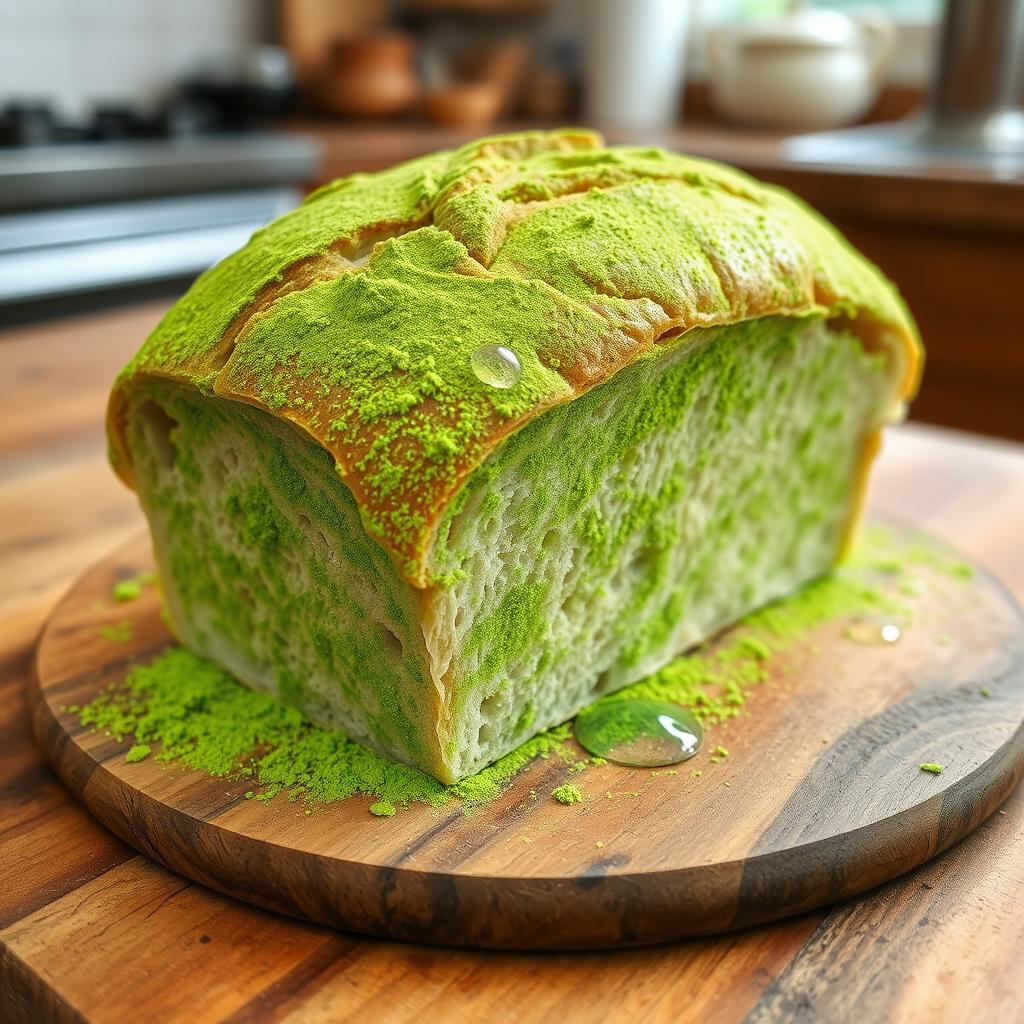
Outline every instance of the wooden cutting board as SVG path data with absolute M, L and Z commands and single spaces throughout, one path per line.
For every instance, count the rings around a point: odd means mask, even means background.
M 848 639 L 848 620 L 826 622 L 768 664 L 771 677 L 757 688 L 743 715 L 709 731 L 703 751 L 672 775 L 607 764 L 573 777 L 588 799 L 566 807 L 549 798 L 568 773 L 559 759 L 537 760 L 515 779 L 503 797 L 468 813 L 454 801 L 440 809 L 416 804 L 385 820 L 368 815 L 369 799 L 355 798 L 313 809 L 280 796 L 266 803 L 243 798 L 249 785 L 153 761 L 125 762 L 126 742 L 85 731 L 62 707 L 85 703 L 170 644 L 152 588 L 125 605 L 110 602 L 112 585 L 152 566 L 147 537 L 140 536 L 92 567 L 54 610 L 40 637 L 31 705 L 39 744 L 70 791 L 122 839 L 181 874 L 251 903 L 346 929 L 415 941 L 500 948 L 591 948 L 653 943 L 765 922 L 849 897 L 907 871 L 954 844 L 997 809 L 1024 772 L 1024 617 L 1012 597 L 980 569 L 968 579 L 953 579 L 938 559 L 917 569 L 912 623 L 896 644 L 867 645 Z M 132 621 L 132 640 L 112 643 L 101 631 L 126 618 Z M 732 753 L 716 764 L 708 755 L 719 742 Z M 938 776 L 918 769 L 926 761 L 945 766 Z

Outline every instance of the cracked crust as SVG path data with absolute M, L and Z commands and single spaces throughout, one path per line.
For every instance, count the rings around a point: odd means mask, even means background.
M 822 314 L 888 357 L 893 417 L 916 391 L 921 353 L 913 323 L 891 285 L 826 223 L 787 194 L 717 164 L 647 149 L 606 147 L 593 132 L 563 131 L 488 138 L 453 153 L 436 154 L 376 175 L 354 175 L 315 192 L 298 210 L 258 233 L 245 248 L 200 278 L 121 375 L 110 399 L 108 429 L 114 466 L 129 485 L 134 483 L 124 437 L 124 412 L 130 387 L 146 377 L 164 377 L 268 410 L 300 427 L 331 453 L 360 506 L 367 529 L 393 556 L 402 575 L 416 588 L 430 586 L 429 554 L 438 523 L 473 469 L 508 435 L 552 406 L 571 401 L 657 346 L 673 345 L 690 330 L 767 316 Z M 472 377 L 468 356 L 482 342 L 509 345 L 524 365 L 524 381 L 499 395 Z

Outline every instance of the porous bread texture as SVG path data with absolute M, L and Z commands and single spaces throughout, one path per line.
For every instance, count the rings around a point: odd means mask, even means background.
M 606 148 L 593 132 L 563 131 L 497 137 L 328 185 L 203 276 L 169 313 L 115 382 L 107 417 L 112 460 L 122 478 L 138 490 L 152 528 L 173 630 L 184 643 L 327 725 L 448 781 L 462 777 L 584 704 L 662 664 L 677 650 L 830 566 L 849 531 L 880 426 L 914 393 L 921 363 L 915 328 L 893 287 L 826 223 L 786 193 L 709 162 L 640 147 Z M 511 348 L 523 372 L 507 390 L 490 386 L 473 373 L 472 354 L 487 344 Z
M 595 698 L 637 681 L 755 608 L 790 592 L 835 564 L 858 510 L 860 466 L 885 415 L 884 359 L 867 355 L 851 335 L 831 332 L 818 317 L 803 321 L 772 319 L 692 334 L 670 351 L 657 353 L 570 405 L 547 413 L 515 436 L 471 478 L 457 512 L 444 523 L 435 552 L 435 570 L 449 573 L 455 582 L 435 591 L 424 624 L 431 669 L 448 696 L 449 708 L 441 729 L 442 757 L 454 778 L 477 770 L 538 730 L 564 721 Z
M 714 163 L 638 146 L 605 148 L 597 135 L 582 130 L 495 137 L 369 175 L 355 175 L 324 187 L 296 210 L 256 233 L 248 245 L 205 274 L 169 313 L 119 378 L 111 397 L 108 421 L 113 464 L 134 487 L 135 473 L 126 442 L 126 411 L 133 390 L 151 378 L 178 380 L 197 391 L 256 406 L 297 425 L 332 455 L 339 474 L 355 497 L 366 530 L 394 556 L 400 573 L 416 588 L 432 586 L 429 564 L 435 533 L 469 477 L 506 438 L 553 406 L 565 405 L 688 331 L 777 315 L 821 315 L 856 335 L 867 350 L 885 352 L 888 372 L 886 407 L 894 414 L 916 386 L 920 359 L 915 328 L 893 287 L 826 223 L 788 194 Z M 470 370 L 473 350 L 494 343 L 512 349 L 523 368 L 515 387 L 502 391 L 483 384 Z
M 866 353 L 859 338 L 818 316 L 761 318 L 722 328 L 699 329 L 661 345 L 571 403 L 534 418 L 480 464 L 445 511 L 429 553 L 430 587 L 415 588 L 364 527 L 360 509 L 327 453 L 298 428 L 264 411 L 155 377 L 133 390 L 125 414 L 127 445 L 142 503 L 149 517 L 172 625 L 179 638 L 252 686 L 278 694 L 319 724 L 341 729 L 378 751 L 451 782 L 478 770 L 541 729 L 565 720 L 594 698 L 634 681 L 749 610 L 789 591 L 833 564 L 855 512 L 866 451 L 889 410 L 890 377 L 884 354 Z
M 136 469 L 140 499 L 150 524 L 169 625 L 184 645 L 216 662 L 248 685 L 275 694 L 321 726 L 340 730 L 395 759 L 425 767 L 436 762 L 429 724 L 437 709 L 436 689 L 426 669 L 416 592 L 399 577 L 387 553 L 367 536 L 351 494 L 338 478 L 328 454 L 292 426 L 262 411 L 210 396 L 200 396 L 176 382 L 153 380 L 134 392 L 128 412 L 128 443 Z

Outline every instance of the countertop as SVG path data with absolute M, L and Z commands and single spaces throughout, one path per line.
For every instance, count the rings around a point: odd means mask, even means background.
M 149 862 L 106 832 L 68 798 L 34 747 L 22 694 L 37 633 L 47 612 L 75 575 L 141 525 L 133 497 L 115 480 L 105 463 L 102 417 L 108 383 L 163 310 L 148 304 L 0 333 L 0 1020 L 180 1021 L 605 1021 L 609 1020 L 740 1021 L 1020 1021 L 1024 1015 L 1024 790 L 966 840 L 934 861 L 856 900 L 770 926 L 658 948 L 599 954 L 503 954 L 412 946 L 342 934 L 262 912 L 204 889 Z M 994 570 L 1020 599 L 1024 593 L 1024 446 L 910 424 L 891 430 L 872 485 L 872 506 L 936 532 Z M 76 910 L 91 904 L 87 929 Z

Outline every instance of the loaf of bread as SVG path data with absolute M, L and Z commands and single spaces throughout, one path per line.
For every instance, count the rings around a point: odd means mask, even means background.
M 654 149 L 606 146 L 592 132 L 562 131 L 496 137 L 327 185 L 200 278 L 157 328 L 114 385 L 108 423 L 113 465 L 138 495 L 148 518 L 172 630 L 183 644 L 320 723 L 448 782 L 464 778 L 595 699 L 637 680 L 737 618 L 831 568 L 849 539 L 882 424 L 899 415 L 917 385 L 920 356 L 915 328 L 893 287 L 832 228 L 793 197 L 723 166 Z

